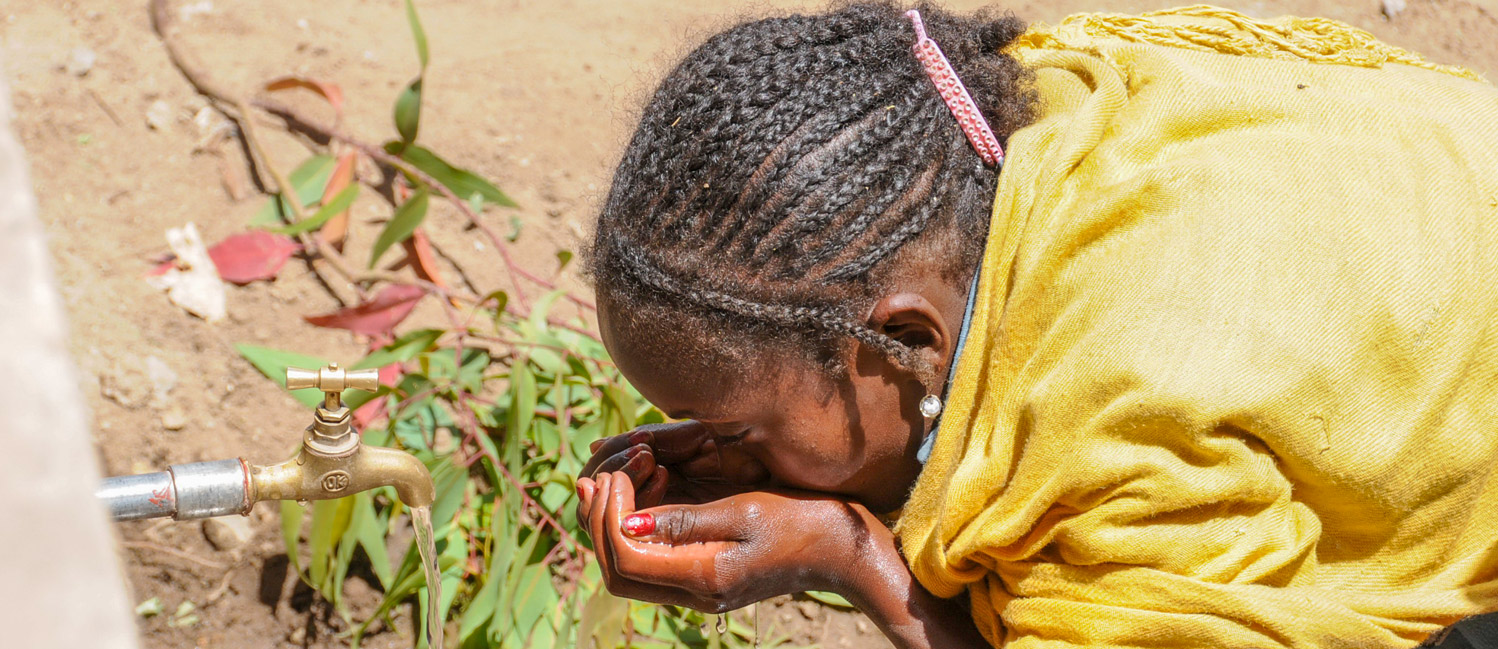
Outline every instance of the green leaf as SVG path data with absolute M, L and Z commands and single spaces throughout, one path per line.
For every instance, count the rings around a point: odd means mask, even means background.
M 280 504 L 281 530 L 289 562 L 293 570 L 298 574 L 302 573 L 299 555 L 299 536 L 305 510 L 301 505 L 294 501 L 282 500 Z
M 502 290 L 496 290 L 487 295 L 483 302 L 486 303 L 492 302 L 494 304 L 493 319 L 493 323 L 497 333 L 501 330 L 501 321 L 504 315 L 508 302 L 508 294 Z
M 566 268 L 567 266 L 574 257 L 574 253 L 567 250 L 561 250 L 555 253 L 559 263 L 558 272 Z
M 352 369 L 380 368 L 393 363 L 404 362 L 429 349 L 444 332 L 438 329 L 420 329 L 403 335 L 357 362 Z
M 355 511 L 355 521 L 352 525 L 359 544 L 363 547 L 371 563 L 371 567 L 382 587 L 387 588 L 393 586 L 394 577 L 385 542 L 387 525 L 374 508 L 371 492 L 362 492 L 356 496 Z
M 406 0 L 405 4 L 408 23 L 411 27 L 421 67 L 424 72 L 429 60 L 429 55 L 427 38 L 412 0 Z
M 551 291 L 539 298 L 533 307 L 529 317 L 529 322 L 534 331 L 539 332 L 545 331 L 548 326 L 547 318 L 558 299 L 567 294 L 564 288 Z
M 314 230 L 319 228 L 334 216 L 347 210 L 359 193 L 359 185 L 351 183 L 320 208 L 315 214 L 302 221 L 273 231 L 290 236 Z
M 831 592 L 819 591 L 806 591 L 804 594 L 809 598 L 830 606 L 847 609 L 851 609 L 855 608 L 850 602 L 840 595 Z
M 428 191 L 423 187 L 400 206 L 377 238 L 371 252 L 369 267 L 374 268 L 380 258 L 390 247 L 407 239 L 422 222 L 426 216 L 428 205 Z
M 511 403 L 507 419 L 507 439 L 517 439 L 529 429 L 534 416 L 537 393 L 535 378 L 525 365 L 518 365 L 512 368 L 510 391 Z
M 394 109 L 394 122 L 403 142 L 407 144 L 414 142 L 418 133 L 421 107 L 423 78 L 419 76 L 409 83 L 401 92 L 396 101 Z
M 418 145 L 390 142 L 385 145 L 386 152 L 399 156 L 449 189 L 453 194 L 462 199 L 470 200 L 476 195 L 489 203 L 507 207 L 517 207 L 515 203 L 497 187 L 487 180 L 469 170 L 454 166 L 430 150 Z
M 511 215 L 510 220 L 511 231 L 505 235 L 506 240 L 512 243 L 518 240 L 521 235 L 523 224 L 523 222 L 518 215 Z
M 153 597 L 140 603 L 135 609 L 136 614 L 147 618 L 156 616 L 164 613 L 165 607 L 160 597 Z
M 266 376 L 284 388 L 286 368 L 294 366 L 306 369 L 316 369 L 324 366 L 328 363 L 321 358 L 246 344 L 237 344 L 236 349 L 247 360 Z M 323 401 L 322 393 L 315 389 L 291 391 L 291 395 L 308 408 L 315 407 Z
M 312 519 L 309 537 L 309 574 L 312 585 L 321 592 L 324 588 L 329 566 L 329 560 L 336 538 L 334 529 L 339 500 L 318 500 L 312 504 Z
M 469 484 L 468 470 L 449 461 L 442 461 L 432 471 L 434 480 L 435 496 L 431 511 L 431 521 L 438 534 L 454 520 L 463 501 Z
M 335 158 L 325 155 L 315 155 L 306 160 L 288 175 L 288 179 L 299 199 L 301 205 L 309 205 L 320 199 L 328 181 L 336 165 Z M 290 206 L 283 196 L 278 195 L 271 198 L 250 220 L 250 224 L 256 226 L 269 226 L 284 222 L 282 214 L 291 214 Z

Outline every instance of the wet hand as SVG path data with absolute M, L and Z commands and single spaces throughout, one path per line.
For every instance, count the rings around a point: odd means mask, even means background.
M 708 612 L 723 612 L 777 595 L 808 590 L 846 591 L 851 584 L 862 583 L 859 558 L 878 548 L 894 555 L 893 538 L 871 513 L 859 505 L 820 495 L 761 491 L 742 493 L 700 505 L 665 505 L 637 511 L 633 480 L 623 472 L 602 472 L 579 480 L 578 488 L 584 516 L 580 518 L 594 541 L 595 553 L 610 591 L 621 597 L 689 607 Z
M 740 448 L 719 443 L 706 425 L 693 421 L 642 426 L 628 433 L 595 441 L 590 448 L 594 454 L 578 475 L 585 478 L 617 471 L 627 474 L 638 493 L 637 501 L 641 507 L 655 506 L 668 497 L 674 502 L 704 502 L 769 485 L 770 476 L 763 464 Z

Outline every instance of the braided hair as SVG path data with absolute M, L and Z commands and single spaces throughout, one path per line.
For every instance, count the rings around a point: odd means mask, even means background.
M 902 343 L 865 325 L 858 315 L 869 307 L 902 253 L 936 261 L 944 278 L 954 283 L 969 279 L 982 252 L 998 170 L 985 167 L 911 51 L 915 31 L 891 2 L 864 2 L 819 15 L 794 15 L 745 23 L 714 36 L 687 56 L 656 90 L 623 157 L 597 225 L 589 265 L 600 295 L 627 307 L 685 316 L 682 326 L 703 328 L 710 340 L 768 341 L 795 337 L 823 363 L 832 363 L 837 341 L 856 340 L 908 367 L 915 355 Z M 938 41 L 1001 140 L 1030 121 L 1032 97 L 1024 68 L 1000 50 L 1021 33 L 1025 24 L 1011 16 L 960 16 L 922 5 L 928 32 Z

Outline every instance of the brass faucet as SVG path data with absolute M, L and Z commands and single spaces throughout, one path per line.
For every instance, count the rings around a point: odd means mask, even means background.
M 365 446 L 351 424 L 352 411 L 340 401 L 343 389 L 378 390 L 378 369 L 348 371 L 333 363 L 319 370 L 286 369 L 287 389 L 317 388 L 324 392 L 324 401 L 316 410 L 313 423 L 306 428 L 302 445 L 295 456 L 281 464 L 251 466 L 242 459 L 235 459 L 174 465 L 167 471 L 106 479 L 96 493 L 116 521 L 170 516 L 179 520 L 248 513 L 256 502 L 267 500 L 311 501 L 333 499 L 384 486 L 393 486 L 400 500 L 410 507 L 429 506 L 434 500 L 434 485 L 430 473 L 418 458 L 402 450 Z
M 288 389 L 318 388 L 324 392 L 324 402 L 317 408 L 313 423 L 306 429 L 302 447 L 294 457 L 280 464 L 252 467 L 250 500 L 290 500 L 307 501 L 332 499 L 383 486 L 393 486 L 402 502 L 411 507 L 428 506 L 434 501 L 433 481 L 425 465 L 410 453 L 394 449 L 363 446 L 360 436 L 351 426 L 351 411 L 341 400 L 341 392 L 348 388 L 372 391 L 378 390 L 378 369 L 346 371 L 333 363 L 319 370 L 286 369 L 286 385 Z

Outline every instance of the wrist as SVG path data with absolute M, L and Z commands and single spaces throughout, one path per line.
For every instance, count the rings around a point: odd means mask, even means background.
M 894 535 L 879 519 L 860 504 L 848 503 L 843 505 L 843 513 L 849 517 L 848 533 L 837 541 L 837 546 L 820 553 L 818 560 L 824 568 L 824 574 L 818 589 L 839 594 L 860 609 L 872 605 L 879 594 L 887 592 L 892 584 L 900 583 L 901 577 L 910 578 L 909 572 L 898 549 Z

